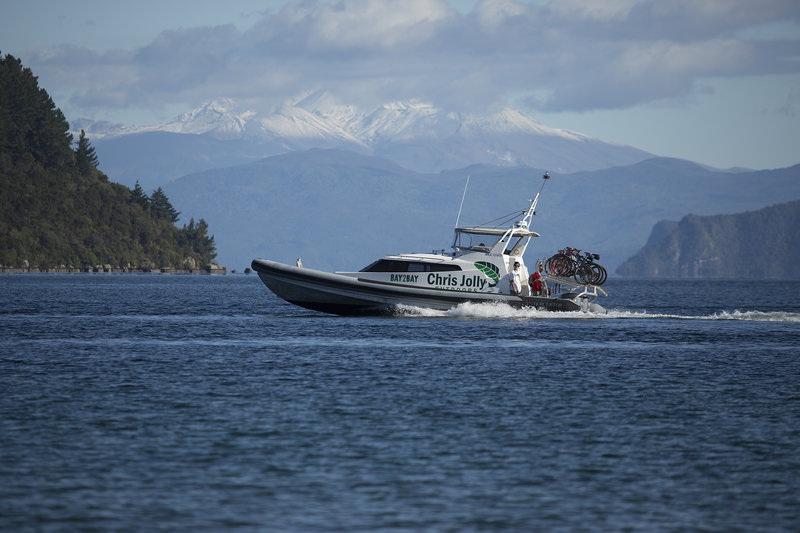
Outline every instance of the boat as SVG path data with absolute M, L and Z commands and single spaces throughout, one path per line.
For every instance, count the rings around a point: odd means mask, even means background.
M 543 184 L 526 210 L 517 212 L 502 225 L 459 226 L 460 208 L 451 252 L 411 253 L 384 256 L 356 272 L 325 272 L 304 267 L 299 258 L 294 266 L 265 259 L 254 259 L 251 266 L 265 285 L 277 296 L 288 302 L 311 310 L 341 315 L 360 315 L 393 313 L 404 306 L 440 310 L 448 310 L 464 303 L 487 304 L 503 304 L 516 308 L 532 308 L 550 311 L 577 311 L 604 312 L 603 308 L 595 302 L 599 295 L 607 295 L 606 291 L 597 286 L 580 284 L 574 280 L 550 275 L 544 275 L 545 286 L 558 289 L 558 295 L 533 295 L 528 284 L 529 273 L 524 260 L 524 254 L 531 240 L 540 236 L 530 227 L 543 188 L 550 176 L 545 172 Z M 511 288 L 510 275 L 516 263 L 520 264 L 518 270 L 522 289 L 516 293 Z

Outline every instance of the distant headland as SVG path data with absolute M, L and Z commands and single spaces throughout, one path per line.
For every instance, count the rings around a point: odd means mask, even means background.
M 167 274 L 206 275 L 223 275 L 227 274 L 227 268 L 212 263 L 209 267 L 189 269 L 162 268 L 156 269 L 125 267 L 113 267 L 109 264 L 78 268 L 61 265 L 57 267 L 47 268 L 43 269 L 39 268 L 24 267 L 0 267 L 0 274 L 39 273 L 127 273 L 144 274 L 148 273 Z
M 642 278 L 683 278 L 774 279 L 800 279 L 800 199 L 752 211 L 730 215 L 702 216 L 688 215 L 679 222 L 662 221 L 655 225 L 646 245 L 617 269 L 618 275 Z
M 37 77 L 16 58 L 7 55 L 0 58 L 0 194 L 0 273 L 55 272 L 148 272 L 202 274 L 226 274 L 226 269 L 215 263 L 216 249 L 213 236 L 208 236 L 208 225 L 203 218 L 178 227 L 179 214 L 160 187 L 148 195 L 138 184 L 132 189 L 110 181 L 98 168 L 98 158 L 83 130 L 76 142 L 64 116 L 44 89 L 38 87 Z

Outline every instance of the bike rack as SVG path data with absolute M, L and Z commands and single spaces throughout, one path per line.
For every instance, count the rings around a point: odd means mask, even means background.
M 591 303 L 601 294 L 608 297 L 608 292 L 600 287 L 595 285 L 582 284 L 571 278 L 553 275 L 546 275 L 543 279 L 543 281 L 557 284 L 571 288 L 570 292 L 575 292 L 578 297 L 587 298 Z

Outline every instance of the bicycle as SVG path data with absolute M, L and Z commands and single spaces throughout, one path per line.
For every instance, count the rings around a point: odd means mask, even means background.
M 566 247 L 546 260 L 545 267 L 548 273 L 558 276 L 567 277 L 572 277 L 581 284 L 601 286 L 606 281 L 608 276 L 606 269 L 594 261 L 599 260 L 599 255 L 585 251 L 581 256 L 581 250 L 569 247 Z

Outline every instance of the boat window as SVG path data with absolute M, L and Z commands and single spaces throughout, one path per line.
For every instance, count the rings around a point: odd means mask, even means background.
M 511 254 L 515 248 L 521 244 L 525 238 L 526 237 L 515 237 L 510 240 L 510 244 L 509 244 L 504 252 L 506 254 Z
M 452 271 L 458 271 L 462 269 L 458 265 L 450 264 L 417 262 L 394 260 L 381 259 L 374 262 L 361 270 L 363 272 L 429 272 Z
M 430 271 L 430 272 L 453 271 L 459 271 L 462 269 L 458 265 L 446 264 L 426 264 L 426 272 Z
M 497 236 L 481 234 L 474 234 L 467 231 L 457 231 L 455 239 L 454 248 L 462 250 L 468 250 L 484 252 L 489 252 L 493 245 L 497 242 L 498 238 Z

